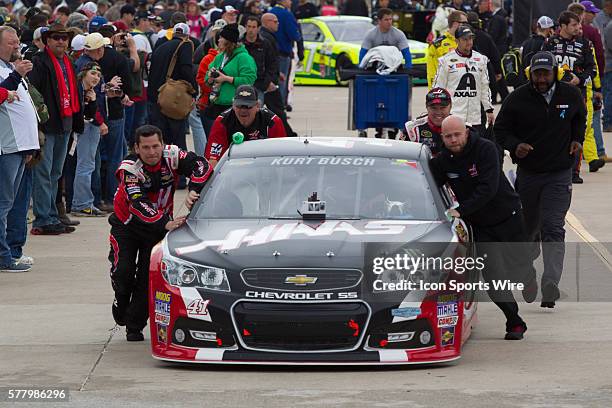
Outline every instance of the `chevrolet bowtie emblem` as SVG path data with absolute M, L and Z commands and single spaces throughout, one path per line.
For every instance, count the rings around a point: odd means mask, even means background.
M 310 277 L 306 275 L 298 275 L 294 276 L 290 276 L 286 277 L 285 282 L 287 284 L 293 284 L 297 286 L 305 286 L 309 284 L 314 284 L 319 279 L 316 277 Z

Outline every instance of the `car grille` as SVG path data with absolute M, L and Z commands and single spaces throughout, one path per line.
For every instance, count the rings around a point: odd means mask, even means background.
M 302 303 L 298 304 L 259 302 L 240 302 L 232 309 L 238 334 L 246 348 L 256 350 L 289 352 L 320 351 L 347 351 L 357 348 L 365 332 L 370 312 L 368 307 L 363 302 L 343 303 Z
M 362 278 L 362 271 L 355 269 L 306 269 L 245 269 L 240 273 L 246 285 L 257 288 L 290 291 L 315 291 L 343 289 L 353 287 L 359 284 Z M 312 282 L 306 283 L 301 283 L 299 278 L 300 276 L 306 277 Z

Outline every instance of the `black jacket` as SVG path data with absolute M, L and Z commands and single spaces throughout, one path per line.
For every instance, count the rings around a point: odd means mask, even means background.
M 474 45 L 474 49 L 485 56 L 489 59 L 489 71 L 490 81 L 495 75 L 490 74 L 501 74 L 500 55 L 492 38 L 487 32 L 481 29 L 473 28 L 475 34 Z
M 341 15 L 348 15 L 368 17 L 369 13 L 368 7 L 365 0 L 347 0 L 343 5 L 341 12 Z
M 453 191 L 460 205 L 457 209 L 463 219 L 477 226 L 494 226 L 500 224 L 521 209 L 520 198 L 510 184 L 503 172 L 499 159 L 498 151 L 494 143 L 488 140 L 478 137 L 476 132 L 470 132 L 466 146 L 460 155 L 455 155 L 445 148 L 441 150 L 440 154 L 430 160 L 430 166 L 438 185 L 449 184 Z
M 538 34 L 532 34 L 530 38 L 525 41 L 522 45 L 522 52 L 521 56 L 522 66 L 522 70 L 529 66 L 532 58 L 534 54 L 542 50 L 543 45 L 546 39 L 542 36 Z
M 271 82 L 278 83 L 278 74 L 279 70 L 278 53 L 269 42 L 260 36 L 257 39 L 253 44 L 248 42 L 244 37 L 243 42 L 248 52 L 255 61 L 257 68 L 257 78 L 253 86 L 264 93 Z
M 173 55 L 178 46 L 182 42 L 182 38 L 173 38 L 155 49 L 152 54 L 149 74 L 148 93 L 148 100 L 157 104 L 158 90 L 166 81 L 166 76 Z M 184 80 L 192 84 L 193 88 L 198 90 L 193 73 L 193 49 L 190 43 L 188 42 L 182 45 L 177 55 L 177 61 L 170 78 L 177 80 Z
M 40 126 L 43 133 L 54 134 L 61 134 L 68 131 L 73 131 L 78 133 L 82 133 L 84 129 L 83 110 L 82 95 L 80 98 L 80 111 L 73 114 L 71 118 L 62 118 L 60 114 L 60 101 L 59 90 L 53 63 L 46 52 L 36 53 L 33 62 L 33 68 L 28 77 L 30 82 L 41 94 L 47 107 L 49 114 L 49 120 Z M 76 71 L 72 62 L 70 62 L 73 71 L 76 76 Z
M 125 94 L 130 94 L 131 90 L 129 89 L 131 70 L 130 66 L 133 62 L 111 47 L 107 46 L 104 51 L 104 55 L 98 62 L 101 68 L 105 84 L 110 82 L 114 76 L 120 76 L 122 83 L 122 89 Z M 118 120 L 123 118 L 124 114 L 124 109 L 121 103 L 122 97 L 107 98 L 106 102 L 108 109 L 106 112 L 106 118 L 109 120 Z
M 502 55 L 507 51 L 508 47 L 508 22 L 507 13 L 502 8 L 495 13 L 491 15 L 487 23 L 486 27 L 486 31 L 490 34 L 494 41 L 498 50 L 499 54 Z
M 302 19 L 309 18 L 317 16 L 319 16 L 319 11 L 317 7 L 313 4 L 307 1 L 306 3 L 302 5 L 298 5 L 297 9 L 294 14 L 297 20 Z
M 586 107 L 579 88 L 563 82 L 555 82 L 556 87 L 549 105 L 545 98 L 528 83 L 517 88 L 506 98 L 496 119 L 494 127 L 495 136 L 500 145 L 510 152 L 513 161 L 526 170 L 539 173 L 564 170 L 574 166 L 574 158 L 569 154 L 572 140 L 583 144 L 586 125 Z M 534 148 L 524 159 L 518 159 L 515 154 L 516 148 L 519 143 L 528 143 Z

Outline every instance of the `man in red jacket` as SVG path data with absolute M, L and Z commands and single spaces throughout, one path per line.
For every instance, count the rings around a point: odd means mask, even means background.
M 232 108 L 225 111 L 217 117 L 212 127 L 207 143 L 205 154 L 213 168 L 231 144 L 234 133 L 241 132 L 244 136 L 245 141 L 269 138 L 286 137 L 286 131 L 280 118 L 269 110 L 260 107 L 257 95 L 257 91 L 252 85 L 242 85 L 237 88 L 234 98 Z

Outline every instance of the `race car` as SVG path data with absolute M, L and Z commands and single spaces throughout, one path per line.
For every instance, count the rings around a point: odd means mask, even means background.
M 445 211 L 455 203 L 447 188 L 438 188 L 428 166 L 429 148 L 413 142 L 351 138 L 302 137 L 258 140 L 232 146 L 221 159 L 183 227 L 173 231 L 152 251 L 149 286 L 152 357 L 165 361 L 194 363 L 318 365 L 389 365 L 449 362 L 458 359 L 475 321 L 476 299 L 470 284 L 479 280 L 479 268 L 466 268 L 465 260 L 475 256 L 471 229 L 463 220 L 448 218 Z
M 338 67 L 359 63 L 359 52 L 366 33 L 373 27 L 371 18 L 355 16 L 326 16 L 299 20 L 304 41 L 304 58 L 296 72 L 294 84 L 303 85 L 345 85 L 346 82 L 341 81 Z M 426 83 L 426 61 L 427 44 L 413 40 L 409 40 L 413 66 L 415 72 L 414 83 Z

